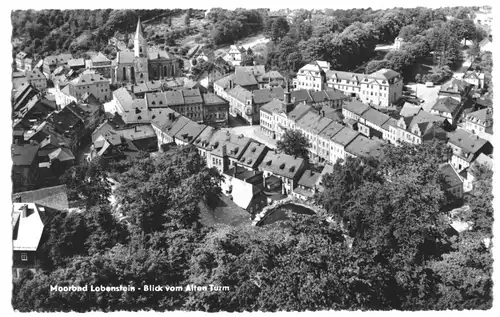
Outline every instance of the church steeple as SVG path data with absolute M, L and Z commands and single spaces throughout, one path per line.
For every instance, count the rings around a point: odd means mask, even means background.
M 144 35 L 142 24 L 139 17 L 138 21 L 135 35 L 134 40 L 134 56 L 137 57 L 147 57 L 147 43 L 145 38 Z

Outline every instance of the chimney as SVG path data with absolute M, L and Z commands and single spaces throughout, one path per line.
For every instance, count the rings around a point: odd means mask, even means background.
M 222 156 L 225 157 L 227 156 L 227 147 L 224 143 L 224 145 L 222 145 Z
M 24 218 L 28 217 L 28 204 L 27 206 L 26 204 L 22 206 L 21 217 Z
M 232 78 L 229 82 L 229 89 L 232 89 L 233 87 L 233 82 Z

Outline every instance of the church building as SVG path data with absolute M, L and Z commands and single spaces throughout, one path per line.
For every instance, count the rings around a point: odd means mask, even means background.
M 158 80 L 166 78 L 179 77 L 182 73 L 180 66 L 180 60 L 163 50 L 149 48 L 144 34 L 142 25 L 139 18 L 134 39 L 134 51 L 124 51 L 118 52 L 116 58 L 113 62 L 113 69 L 114 73 L 113 80 L 114 83 L 130 83 L 134 84 L 152 80 Z

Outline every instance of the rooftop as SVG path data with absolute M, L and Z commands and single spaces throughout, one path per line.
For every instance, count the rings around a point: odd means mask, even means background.
M 383 143 L 381 141 L 377 141 L 369 139 L 361 135 L 360 135 L 355 138 L 346 146 L 345 151 L 357 157 L 377 157 L 381 156 L 381 147 Z
M 335 135 L 341 130 L 345 127 L 344 126 L 338 123 L 334 122 L 332 122 L 324 129 L 319 133 L 319 136 L 323 138 L 328 140 L 332 139 L 334 135 Z
M 374 124 L 379 127 L 382 127 L 384 123 L 388 121 L 390 118 L 389 116 L 372 108 L 371 108 L 364 112 L 361 116 L 361 118 L 365 119 L 365 120 Z
M 439 111 L 439 112 L 454 113 L 460 106 L 460 101 L 457 100 L 451 97 L 447 97 L 443 98 L 439 98 L 434 105 L 433 104 L 432 110 Z
M 35 203 L 42 206 L 47 207 L 54 209 L 63 211 L 68 209 L 68 201 L 66 192 L 66 188 L 64 185 L 49 187 L 31 191 L 19 192 L 12 195 L 13 202 L 22 203 Z
M 297 121 L 298 120 L 312 109 L 312 107 L 308 105 L 301 103 L 297 105 L 287 116 L 289 120 Z
M 483 109 L 473 112 L 469 113 L 466 118 L 467 120 L 474 121 L 478 121 L 482 123 L 484 123 L 489 120 L 492 120 L 493 118 L 493 112 L 491 108 L 485 108 L 487 109 Z
M 268 151 L 263 161 L 259 166 L 259 170 L 265 170 L 270 172 L 273 174 L 292 179 L 297 177 L 299 170 L 304 163 L 303 159 L 298 157 L 296 158 L 292 156 L 288 155 L 284 153 L 277 153 L 273 151 Z
M 255 141 L 251 141 L 249 145 L 246 149 L 243 154 L 239 160 L 239 164 L 254 168 L 258 160 L 268 149 L 266 146 Z
M 39 148 L 39 145 L 33 145 L 28 144 L 24 145 L 12 145 L 11 147 L 12 151 L 12 155 L 13 165 L 16 166 L 30 166 L 33 162 L 36 156 L 37 152 Z
M 310 111 L 303 116 L 297 120 L 297 126 L 316 135 L 320 133 L 324 129 L 331 123 L 333 122 L 331 119 L 321 116 L 312 111 Z
M 359 135 L 359 132 L 347 127 L 343 127 L 340 131 L 333 136 L 332 141 L 345 147 L 347 145 L 355 138 Z
M 361 102 L 356 100 L 352 100 L 352 101 L 347 102 L 341 107 L 359 116 L 361 116 L 364 112 L 368 111 L 371 107 Z
M 321 175 L 321 173 L 315 172 L 311 170 L 305 170 L 297 184 L 300 186 L 304 186 L 308 188 L 314 188 L 318 181 Z
M 279 111 L 283 109 L 283 102 L 277 99 L 273 99 L 268 103 L 264 105 L 260 108 L 260 111 L 263 111 L 268 113 L 272 115 L 273 111 Z
M 449 143 L 453 144 L 457 146 L 466 152 L 471 153 L 475 153 L 483 147 L 488 141 L 487 141 L 472 133 L 468 131 L 461 129 L 457 129 L 457 130 L 448 134 L 449 138 Z
M 195 122 L 191 121 L 190 121 L 185 125 L 175 134 L 175 138 L 187 143 L 191 143 L 196 140 L 194 139 L 208 126 L 201 124 L 199 124 Z
M 13 251 L 37 251 L 43 231 L 45 225 L 47 225 L 54 215 L 54 211 L 48 208 L 32 203 L 13 203 L 12 223 L 13 227 Z
M 447 188 L 452 188 L 456 186 L 461 186 L 463 182 L 453 167 L 448 163 L 445 163 L 440 165 L 439 169 L 445 178 L 445 180 Z

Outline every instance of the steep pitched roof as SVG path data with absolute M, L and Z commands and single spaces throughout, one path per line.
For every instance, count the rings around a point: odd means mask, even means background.
M 13 251 L 36 251 L 38 248 L 44 227 L 48 224 L 54 215 L 54 211 L 49 208 L 32 203 L 13 203 Z M 27 215 L 23 217 L 23 210 L 25 207 L 27 211 Z
M 194 142 L 197 136 L 201 134 L 201 132 L 208 126 L 201 124 L 199 124 L 195 122 L 191 121 L 190 121 L 185 125 L 175 134 L 175 138 L 183 141 L 184 142 L 190 143 Z
M 330 124 L 333 122 L 331 119 L 321 116 L 312 111 L 310 111 L 303 116 L 297 120 L 297 126 L 316 135 L 318 134 Z
M 372 140 L 367 138 L 362 135 L 358 135 L 346 146 L 345 151 L 357 157 L 377 157 L 381 156 L 381 147 L 383 143 L 380 141 Z
M 249 145 L 244 152 L 239 160 L 238 164 L 240 164 L 248 167 L 253 168 L 255 167 L 258 160 L 268 149 L 266 146 L 255 141 L 251 141 Z
M 28 144 L 24 145 L 13 145 L 11 146 L 12 152 L 12 157 L 13 165 L 16 166 L 30 166 L 33 162 L 37 154 L 38 148 L 39 150 L 39 145 L 31 145 Z
M 239 85 L 235 87 L 234 88 L 227 91 L 227 94 L 235 98 L 239 101 L 245 103 L 247 100 L 251 100 L 252 98 L 252 93 Z
M 338 132 L 344 128 L 344 126 L 338 123 L 334 122 L 332 122 L 324 129 L 319 133 L 319 136 L 325 139 L 329 140 L 333 138 Z
M 403 117 L 410 117 L 416 115 L 421 109 L 421 107 L 420 106 L 411 104 L 412 103 L 405 102 L 399 114 Z
M 444 163 L 439 166 L 439 171 L 444 175 L 445 179 L 446 188 L 453 188 L 453 187 L 462 185 L 463 181 L 462 180 L 453 167 L 448 163 Z
M 275 99 L 283 100 L 284 98 L 284 89 L 281 87 L 275 87 L 277 88 L 261 89 L 257 90 L 253 92 L 253 100 L 255 104 L 262 104 L 270 102 L 271 100 L 277 98 Z
M 312 107 L 302 103 L 299 103 L 290 113 L 289 112 L 287 116 L 289 120 L 297 121 L 298 120 L 312 109 Z
M 469 113 L 466 118 L 468 120 L 473 120 L 478 121 L 484 124 L 485 121 L 494 119 L 493 118 L 493 112 L 491 108 L 485 108 L 487 109 L 483 109 L 473 112 Z
M 355 138 L 359 135 L 359 132 L 355 131 L 350 128 L 347 127 L 343 127 L 340 131 L 335 134 L 331 139 L 332 141 L 345 147 L 347 145 Z
M 371 108 L 364 112 L 361 116 L 361 118 L 365 119 L 365 120 L 374 124 L 379 127 L 382 127 L 384 123 L 388 121 L 390 117 L 387 115 L 372 108 Z

